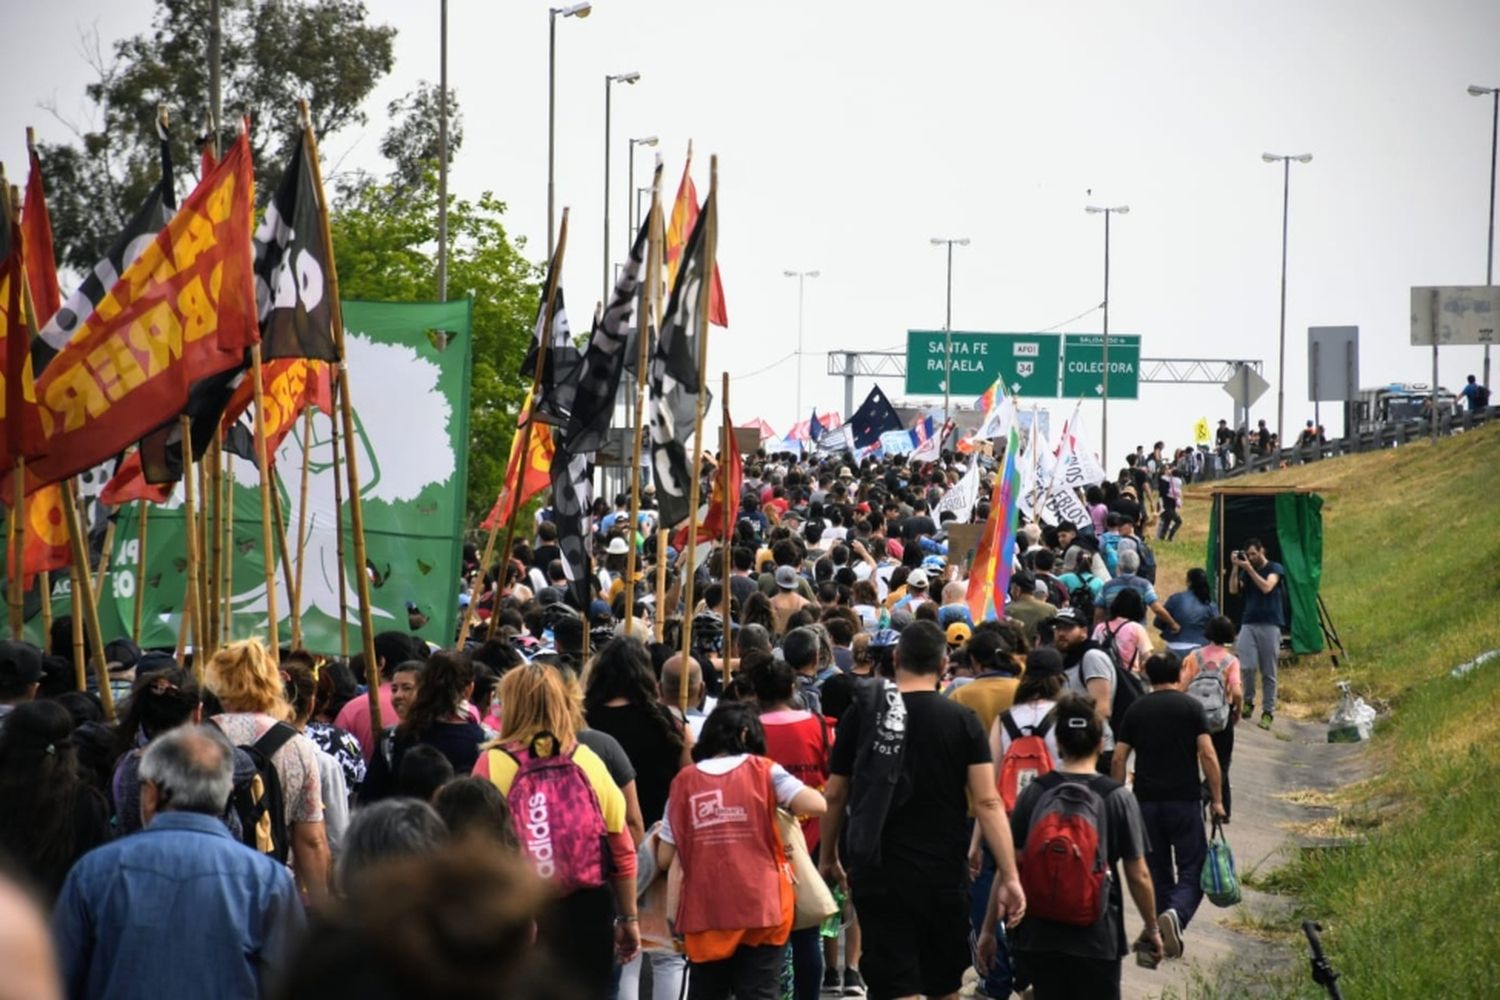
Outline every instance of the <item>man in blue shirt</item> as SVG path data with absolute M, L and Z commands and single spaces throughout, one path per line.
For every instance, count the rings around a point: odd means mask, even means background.
M 1467 378 L 1467 383 L 1461 391 L 1461 395 L 1466 401 L 1470 413 L 1474 413 L 1487 407 L 1489 402 L 1489 392 L 1488 388 L 1477 382 L 1476 376 L 1471 374 Z
M 1236 641 L 1236 651 L 1239 655 L 1245 694 L 1243 714 L 1248 720 L 1253 713 L 1257 675 L 1264 681 L 1264 702 L 1259 727 L 1264 730 L 1271 729 L 1276 701 L 1278 660 L 1282 630 L 1286 625 L 1284 582 L 1285 570 L 1281 564 L 1269 561 L 1262 542 L 1256 538 L 1246 540 L 1244 551 L 1232 553 L 1231 560 L 1237 570 L 1230 575 L 1230 593 L 1244 593 L 1240 628 Z
M 68 874 L 53 914 L 53 930 L 67 994 L 73 998 L 107 997 L 120 1000 L 185 996 L 256 1000 L 287 964 L 291 947 L 305 930 L 303 905 L 287 868 L 233 839 L 220 818 L 232 790 L 234 749 L 216 727 L 188 725 L 170 731 L 149 744 L 140 762 L 142 831 L 88 852 Z M 164 937 L 185 933 L 191 935 L 192 947 L 164 950 Z

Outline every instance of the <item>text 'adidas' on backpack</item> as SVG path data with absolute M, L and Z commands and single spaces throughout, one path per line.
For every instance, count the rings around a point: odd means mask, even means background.
M 1020 795 L 1030 783 L 1054 770 L 1054 762 L 1044 739 L 1054 723 L 1054 716 L 1050 713 L 1037 725 L 1023 728 L 1017 725 L 1009 709 L 1000 714 L 1000 720 L 1011 740 L 1002 757 L 997 782 L 998 789 L 1007 812 L 1012 812 Z
M 1120 786 L 1107 777 L 1097 775 L 1083 782 L 1071 780 L 1054 771 L 1036 781 L 1042 790 L 1032 810 L 1025 845 L 1017 862 L 1029 916 L 1074 926 L 1091 927 L 1103 917 L 1107 905 L 1110 870 L 1108 864 L 1104 797 Z
M 507 754 L 519 765 L 506 795 L 523 852 L 539 875 L 554 885 L 558 893 L 565 896 L 577 890 L 604 886 L 606 879 L 606 828 L 600 801 L 586 773 L 570 754 L 564 754 L 552 734 L 539 733 L 528 748 L 496 748 L 490 754 Z M 490 762 L 492 778 L 500 774 L 493 757 Z M 550 754 L 538 752 L 543 746 L 550 748 Z

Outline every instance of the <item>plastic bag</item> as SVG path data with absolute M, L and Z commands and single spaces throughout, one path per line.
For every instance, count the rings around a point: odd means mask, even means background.
M 1224 836 L 1221 823 L 1214 820 L 1206 857 L 1200 876 L 1200 886 L 1205 895 L 1215 906 L 1228 907 L 1239 903 L 1242 898 L 1242 892 L 1236 872 L 1233 854 Z
M 1365 741 L 1371 737 L 1377 712 L 1361 698 L 1353 694 L 1348 683 L 1342 681 L 1337 684 L 1340 691 L 1340 700 L 1330 719 L 1327 740 L 1332 743 Z

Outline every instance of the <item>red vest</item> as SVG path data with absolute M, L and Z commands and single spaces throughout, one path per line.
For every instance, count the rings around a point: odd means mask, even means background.
M 724 775 L 709 775 L 693 765 L 678 772 L 670 789 L 669 820 L 683 870 L 683 883 L 674 927 L 679 934 L 718 930 L 739 930 L 778 926 L 783 920 L 780 888 L 785 877 L 785 855 L 775 825 L 776 803 L 769 759 L 753 755 Z

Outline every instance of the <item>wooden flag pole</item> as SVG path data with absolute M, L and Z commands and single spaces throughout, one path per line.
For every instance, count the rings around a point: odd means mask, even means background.
M 569 208 L 565 207 L 561 217 L 555 251 L 548 268 L 548 281 L 545 291 L 541 321 L 541 331 L 531 387 L 527 397 L 529 404 L 520 428 L 519 456 L 523 467 L 528 460 L 531 437 L 552 330 L 553 309 L 560 279 L 560 267 L 567 241 Z M 458 649 L 464 646 L 478 605 L 500 524 L 498 520 L 491 530 L 471 590 L 469 606 L 464 609 L 457 640 Z M 516 500 L 511 500 L 509 513 L 505 519 L 504 536 L 497 587 L 496 602 L 506 583 L 520 505 Z M 506 483 L 512 497 L 516 497 L 520 483 Z M 492 618 L 497 609 L 492 607 Z
M 664 638 L 667 566 L 668 533 L 666 528 L 659 525 L 657 534 L 656 565 L 655 608 L 653 619 L 654 637 L 659 644 Z
M 345 553 L 341 464 L 339 448 L 338 418 L 336 413 L 330 413 L 332 461 L 334 476 L 334 497 L 335 541 L 339 603 L 340 657 L 347 661 L 349 657 L 348 606 L 347 593 L 347 575 Z M 336 398 L 339 394 L 339 384 L 335 379 L 331 391 Z M 333 405 L 337 408 L 336 399 Z
M 51 632 L 53 617 L 51 598 L 51 572 L 43 570 L 38 574 L 42 623 L 41 636 L 42 640 L 40 644 L 43 648 L 51 651 Z
M 721 575 L 723 643 L 721 653 L 721 691 L 727 689 L 731 677 L 730 661 L 732 650 L 731 578 L 733 570 L 731 500 L 730 496 L 732 472 L 730 458 L 733 429 L 730 416 L 729 400 L 730 382 L 729 372 L 723 372 L 722 377 L 721 393 L 722 401 L 722 443 L 720 453 L 720 463 L 723 480 L 721 508 L 723 517 L 722 532 L 722 571 Z
M 99 695 L 106 721 L 115 721 L 115 709 L 104 654 L 104 645 L 92 585 L 89 575 L 87 548 L 78 517 L 78 507 L 74 493 L 74 481 L 68 480 L 62 491 L 65 517 L 73 560 L 78 577 L 74 592 L 73 612 L 75 619 L 81 615 L 93 648 L 93 660 Z M 75 630 L 76 658 L 83 641 Z
M 312 422 L 312 407 L 304 407 L 301 474 L 299 488 L 299 510 L 297 524 L 297 536 L 293 594 L 292 599 L 294 636 L 293 641 L 294 648 L 302 648 L 301 610 L 307 530 L 307 520 Z
M 224 506 L 224 559 L 222 567 L 222 579 L 221 594 L 224 604 L 220 622 L 221 630 L 218 641 L 225 645 L 234 638 L 233 617 L 233 586 L 235 550 L 233 529 L 234 517 L 234 471 L 233 456 L 226 456 Z
M 70 604 L 71 639 L 74 661 L 76 690 L 81 692 L 87 690 L 87 663 L 85 645 L 82 605 L 79 596 L 82 586 L 81 577 L 78 571 L 78 565 L 75 560 L 70 567 Z M 70 478 L 62 484 L 64 493 L 70 492 L 74 486 Z
M 286 521 L 273 469 L 273 480 L 271 494 L 274 528 L 279 556 L 283 570 L 281 575 L 289 606 L 291 632 L 290 641 L 291 648 L 301 648 L 301 628 L 300 615 L 297 610 L 293 568 L 286 528 Z
M 174 656 L 179 663 L 183 663 L 193 640 L 197 600 L 195 581 L 189 575 L 185 581 L 180 622 Z M 201 657 L 194 656 L 194 672 L 201 684 L 204 667 Z
M 263 384 L 261 345 L 257 343 L 251 346 L 251 362 L 255 411 L 254 433 L 259 482 L 262 546 L 265 571 L 265 587 L 267 614 L 266 643 L 274 660 L 279 657 L 279 618 L 276 599 L 276 560 L 273 545 L 271 482 L 268 465 Z
M 705 407 L 710 296 L 716 249 L 716 211 L 717 155 L 711 157 L 710 186 L 705 209 L 704 254 L 704 269 L 698 292 L 698 306 L 695 318 L 698 355 L 698 390 L 695 407 L 693 460 L 690 469 L 688 531 L 685 562 L 681 652 L 684 678 L 691 660 L 692 616 L 694 607 L 695 561 L 701 487 L 701 468 L 703 448 L 702 429 Z M 679 709 L 686 714 L 688 685 L 684 682 L 680 687 Z M 690 262 L 684 260 L 680 267 L 688 267 Z
M 187 540 L 186 553 L 187 596 L 184 602 L 185 608 L 191 608 L 195 666 L 203 662 L 202 652 L 207 645 L 204 634 L 206 618 L 200 581 L 201 550 L 200 545 L 201 540 L 196 531 L 197 515 L 196 476 L 190 438 L 190 419 L 184 415 L 179 417 L 182 445 L 184 501 L 184 520 Z M 182 644 L 186 652 L 186 641 L 182 639 Z
M 11 506 L 7 514 L 7 595 L 12 639 L 21 640 L 24 623 L 21 583 L 23 561 L 24 531 L 23 522 L 24 500 L 24 458 L 17 458 L 14 467 L 14 494 Z
M 218 649 L 222 632 L 221 620 L 222 612 L 222 561 L 224 557 L 223 532 L 223 455 L 221 437 L 217 432 L 210 445 L 206 463 L 211 471 L 208 477 L 210 493 L 204 502 L 212 512 L 211 517 L 205 514 L 211 538 L 210 555 L 207 565 L 207 596 L 206 601 L 208 614 L 203 643 L 209 655 Z
M 322 180 L 315 133 L 312 129 L 307 101 L 298 101 L 307 154 L 315 185 L 323 240 L 328 250 L 326 282 L 330 305 L 330 316 L 337 363 L 340 405 L 349 493 L 350 520 L 354 538 L 356 577 L 364 658 L 373 733 L 382 732 L 379 664 L 376 657 L 363 515 L 358 472 L 358 448 L 350 390 L 348 362 L 331 229 Z
M 660 190 L 663 164 L 658 156 L 652 187 L 652 201 L 648 216 L 648 243 L 645 271 L 639 294 L 639 304 L 636 311 L 638 348 L 635 384 L 634 417 L 631 468 L 631 491 L 629 533 L 630 546 L 627 554 L 625 619 L 628 623 L 635 616 L 637 551 L 634 541 L 639 523 L 644 420 L 650 333 L 657 319 L 657 303 L 662 265 Z
M 142 499 L 138 504 L 137 574 L 132 623 L 132 639 L 138 646 L 141 640 L 144 609 L 144 594 L 146 583 L 146 572 L 147 538 L 149 514 L 149 503 Z
M 105 589 L 105 579 L 111 570 L 112 556 L 112 550 L 116 529 L 116 522 L 111 518 L 107 523 L 103 543 L 93 584 L 95 601 L 102 601 Z

